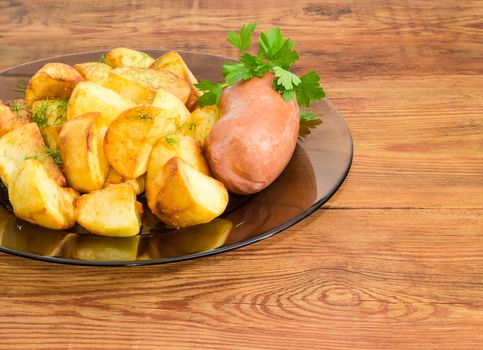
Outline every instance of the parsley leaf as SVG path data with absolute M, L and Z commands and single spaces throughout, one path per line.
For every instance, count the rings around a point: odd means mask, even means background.
M 300 110 L 300 121 L 302 122 L 306 122 L 310 121 L 319 120 L 319 116 L 311 112 Z
M 309 107 L 310 103 L 314 101 L 320 100 L 325 97 L 325 93 L 320 86 L 320 77 L 315 71 L 311 71 L 301 77 L 300 78 L 301 82 L 295 89 L 298 104 L 301 106 Z
M 281 85 L 285 90 L 293 90 L 295 86 L 299 85 L 301 83 L 301 79 L 296 75 L 276 65 L 273 69 L 274 75 L 279 78 L 275 81 L 278 87 L 279 86 Z
M 197 101 L 200 106 L 218 105 L 221 94 L 227 85 L 226 83 L 215 83 L 205 80 L 203 80 L 198 83 L 194 85 L 199 91 L 203 92 L 203 95 L 199 97 Z
M 227 84 L 232 85 L 239 80 L 245 80 L 249 79 L 253 76 L 249 68 L 242 63 L 225 63 L 222 67 L 224 77 Z
M 242 54 L 247 51 L 251 43 L 252 35 L 257 25 L 256 23 L 250 23 L 247 25 L 243 25 L 240 29 L 240 33 L 232 32 L 234 31 L 229 32 L 227 40 L 232 44 L 239 49 Z
M 290 69 L 291 65 L 297 61 L 299 57 L 298 51 L 292 50 L 296 43 L 288 38 L 284 38 L 280 28 L 276 27 L 268 31 L 261 33 L 259 44 L 259 56 L 267 60 L 271 63 L 279 66 L 285 69 Z

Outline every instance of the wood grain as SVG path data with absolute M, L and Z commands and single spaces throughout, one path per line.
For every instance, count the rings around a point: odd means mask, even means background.
M 354 137 L 355 157 L 351 173 L 339 192 L 321 210 L 294 227 L 270 239 L 236 251 L 207 258 L 163 266 L 105 269 L 51 265 L 0 254 L 0 349 L 157 349 L 161 348 L 258 349 L 479 349 L 483 341 L 483 63 L 483 7 L 481 1 L 366 0 L 290 1 L 115 1 L 0 1 L 0 69 L 39 58 L 118 46 L 183 49 L 235 57 L 236 53 L 225 41 L 226 32 L 250 21 L 257 21 L 261 30 L 277 24 L 297 42 L 302 58 L 297 69 L 320 71 L 327 94 L 346 119 Z

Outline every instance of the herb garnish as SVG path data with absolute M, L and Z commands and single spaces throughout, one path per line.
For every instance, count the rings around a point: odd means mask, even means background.
M 54 162 L 57 166 L 61 166 L 62 164 L 62 159 L 59 150 L 51 148 L 47 146 L 45 148 L 44 146 L 45 153 L 39 153 L 29 156 L 25 156 L 25 160 L 31 159 L 35 159 L 39 160 L 43 159 L 47 157 L 51 157 Z
M 239 33 L 233 32 L 228 33 L 228 41 L 240 50 L 241 57 L 237 63 L 225 63 L 222 68 L 223 77 L 225 81 L 221 83 L 216 83 L 204 80 L 195 85 L 203 94 L 198 100 L 199 106 L 206 106 L 218 104 L 221 95 L 224 89 L 240 80 L 246 80 L 256 77 L 261 77 L 268 72 L 272 72 L 276 78 L 273 84 L 274 89 L 280 93 L 286 101 L 295 98 L 300 106 L 309 107 L 311 102 L 323 99 L 325 94 L 319 83 L 321 78 L 314 70 L 300 77 L 290 71 L 291 67 L 299 58 L 298 52 L 294 50 L 295 42 L 289 38 L 285 38 L 278 27 L 261 33 L 258 44 L 258 51 L 256 55 L 248 53 L 256 23 L 251 23 L 241 27 Z M 317 116 L 313 113 L 301 111 L 301 121 L 312 120 Z
M 28 87 L 28 82 L 18 82 L 14 88 L 7 89 L 9 90 L 7 91 L 14 92 L 25 94 Z
M 140 111 L 136 114 L 132 114 L 128 116 L 133 119 L 148 120 L 152 120 L 152 118 L 147 112 L 143 111 Z
M 176 144 L 179 142 L 179 138 L 178 138 L 175 136 L 166 136 L 165 139 L 166 142 L 171 145 Z
M 16 100 L 9 105 L 9 106 L 12 111 L 15 112 L 17 120 L 18 118 L 19 120 L 22 116 L 20 113 L 21 111 L 25 109 L 25 105 L 21 104 L 18 100 Z
M 68 100 L 46 100 L 41 102 L 40 106 L 33 111 L 32 120 L 37 123 L 39 129 L 43 129 L 52 126 L 61 126 L 65 122 L 68 102 Z M 49 116 L 54 113 L 56 114 L 55 120 L 51 122 Z M 54 107 L 55 109 L 51 108 Z

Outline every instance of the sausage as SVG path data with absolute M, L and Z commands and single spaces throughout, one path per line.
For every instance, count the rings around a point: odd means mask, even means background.
M 238 194 L 252 194 L 260 191 L 267 187 L 279 176 L 290 160 L 296 147 L 299 129 L 299 108 L 295 98 L 287 102 L 272 86 L 275 77 L 271 73 L 267 73 L 263 78 L 255 78 L 245 81 L 241 81 L 226 89 L 221 96 L 219 105 L 221 117 L 210 132 L 205 144 L 205 150 L 208 163 L 215 177 L 224 184 L 229 191 Z

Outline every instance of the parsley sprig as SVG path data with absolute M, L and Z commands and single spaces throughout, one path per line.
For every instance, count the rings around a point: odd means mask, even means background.
M 227 40 L 233 45 L 239 49 L 241 55 L 239 61 L 234 63 L 225 63 L 222 68 L 224 82 L 216 83 L 205 80 L 200 81 L 196 86 L 203 94 L 198 100 L 199 106 L 217 105 L 224 89 L 240 80 L 246 80 L 256 77 L 261 77 L 271 71 L 276 77 L 273 84 L 274 89 L 280 93 L 285 100 L 296 98 L 299 106 L 309 107 L 311 102 L 323 99 L 325 94 L 320 84 L 320 76 L 314 71 L 309 72 L 300 77 L 289 70 L 299 58 L 298 52 L 294 49 L 295 43 L 289 38 L 285 38 L 281 30 L 277 27 L 261 33 L 258 43 L 258 51 L 256 55 L 248 53 L 252 40 L 253 33 L 256 28 L 256 23 L 250 23 L 241 27 L 239 33 L 229 31 Z M 301 121 L 307 121 L 319 119 L 315 114 L 301 110 L 300 115 Z

